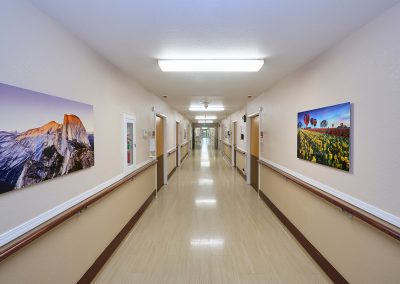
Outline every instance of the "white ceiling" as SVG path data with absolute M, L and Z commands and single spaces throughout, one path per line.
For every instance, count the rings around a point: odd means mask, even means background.
M 103 56 L 129 74 L 147 89 L 160 96 L 167 95 L 167 102 L 189 117 L 194 117 L 197 113 L 188 113 L 188 106 L 205 100 L 213 104 L 223 104 L 226 108 L 225 113 L 216 113 L 220 118 L 244 105 L 248 100 L 247 95 L 256 96 L 263 92 L 275 82 L 314 58 L 323 51 L 399 1 L 397 0 L 157 0 L 106 0 L 66 0 L 62 1 L 46 0 L 32 0 L 37 7 L 58 21 Z M 265 59 L 265 64 L 259 73 L 162 73 L 157 64 L 157 59 Z

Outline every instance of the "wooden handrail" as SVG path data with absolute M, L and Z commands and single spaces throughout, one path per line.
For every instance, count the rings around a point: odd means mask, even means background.
M 235 146 L 235 150 L 240 153 L 246 155 L 246 152 L 236 147 Z
M 389 224 L 375 216 L 342 200 L 338 198 L 323 192 L 316 187 L 273 166 L 261 160 L 258 160 L 258 163 L 269 168 L 283 176 L 289 180 L 299 185 L 305 189 L 321 198 L 334 205 L 338 207 L 342 210 L 349 213 L 386 234 L 396 239 L 396 240 L 400 240 L 400 232 L 391 227 Z
M 188 141 L 184 142 L 182 145 L 181 143 L 181 147 L 187 146 L 186 145 L 190 142 Z
M 172 149 L 166 154 L 169 156 L 175 152 L 177 151 L 177 147 Z
M 228 145 L 226 146 L 232 147 L 232 144 L 229 143 L 223 140 L 221 140 L 223 144 Z
M 91 205 L 100 199 L 104 197 L 117 189 L 122 185 L 129 181 L 132 181 L 134 178 L 147 169 L 157 163 L 157 160 L 153 160 L 148 163 L 137 169 L 133 172 L 120 180 L 94 195 L 79 203 L 67 210 L 54 217 L 48 221 L 32 230 L 24 234 L 20 237 L 15 240 L 4 246 L 0 250 L 0 262 L 7 258 L 9 256 L 15 253 L 43 235 L 52 229 L 70 218 L 76 214 L 86 209 Z

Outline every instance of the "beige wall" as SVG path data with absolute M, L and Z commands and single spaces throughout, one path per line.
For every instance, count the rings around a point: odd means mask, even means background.
M 224 131 L 229 130 L 232 134 L 233 126 L 233 122 L 236 121 L 237 123 L 237 131 L 236 135 L 237 139 L 237 147 L 244 151 L 246 151 L 246 146 L 247 148 L 246 141 L 246 124 L 243 120 L 242 118 L 246 113 L 246 107 L 244 107 L 239 110 L 224 118 L 221 122 L 222 140 L 228 143 L 232 144 L 233 140 L 233 136 L 231 133 L 231 136 L 227 138 L 224 137 Z M 240 140 L 240 134 L 243 133 L 244 135 L 244 140 Z
M 188 153 L 188 149 L 189 143 L 186 144 L 182 146 L 181 147 L 181 154 L 180 152 L 181 156 L 181 160 L 185 158 L 186 154 Z
M 400 198 L 398 189 L 397 174 L 400 170 L 400 153 L 397 149 L 399 124 L 400 88 L 400 39 L 397 28 L 400 24 L 400 3 L 355 33 L 308 64 L 279 82 L 267 91 L 249 102 L 244 110 L 240 110 L 226 117 L 221 124 L 225 130 L 232 121 L 240 121 L 242 113 L 253 114 L 262 109 L 260 130 L 264 132 L 264 138 L 261 142 L 260 157 L 336 190 L 340 194 L 344 194 L 359 204 L 364 204 L 375 212 L 381 213 L 399 224 L 400 208 L 397 203 Z M 350 219 L 336 208 L 283 178 L 263 166 L 260 173 L 260 184 L 262 190 L 344 277 L 352 283 L 397 283 L 400 278 L 400 243 L 373 228 L 356 218 Z M 352 114 L 352 128 L 351 171 L 348 173 L 297 159 L 297 112 L 350 101 L 353 105 Z M 246 151 L 246 134 L 245 139 L 239 147 Z M 238 152 L 237 164 L 241 163 L 241 158 Z
M 169 175 L 176 166 L 176 157 L 177 151 L 174 152 L 170 155 L 167 157 L 168 171 L 168 173 Z
M 400 214 L 398 183 L 397 176 L 400 171 L 400 152 L 396 150 L 398 146 L 398 131 L 400 119 L 398 108 L 400 104 L 400 59 L 399 55 L 400 41 L 398 30 L 400 23 L 400 4 L 391 9 L 313 61 L 256 98 L 247 105 L 247 113 L 254 113 L 262 106 L 261 126 L 264 136 L 260 150 L 261 157 L 334 189 L 341 194 L 355 198 L 358 204 L 364 204 L 398 221 Z M 356 218 L 350 219 L 334 207 L 267 169 L 263 166 L 260 173 L 261 189 L 343 276 L 352 283 L 398 283 L 400 278 L 400 243 L 380 232 Z M 353 104 L 352 117 L 352 130 L 351 169 L 350 173 L 296 159 L 296 122 L 298 112 L 310 109 L 341 103 L 348 101 Z
M 246 109 L 244 106 L 243 108 L 237 111 L 229 116 L 231 122 L 236 121 L 237 123 L 237 132 L 236 134 L 237 144 L 236 146 L 241 149 L 241 150 L 246 151 L 246 123 L 244 122 L 242 118 L 246 113 Z M 240 134 L 243 133 L 245 138 L 244 140 L 241 140 L 240 138 Z
M 228 116 L 228 117 L 222 120 L 220 124 L 221 124 L 221 140 L 227 143 L 231 144 L 231 140 L 232 134 L 231 136 L 227 136 L 225 137 L 226 132 L 229 131 L 230 131 L 231 134 L 231 123 L 230 116 Z
M 364 222 L 356 218 L 349 218 L 336 207 L 328 203 L 305 190 L 265 166 L 261 166 L 260 172 L 261 184 L 261 189 L 285 215 L 306 237 L 337 270 L 351 283 L 399 283 L 400 277 L 400 243 L 394 239 L 373 228 Z
M 149 160 L 149 141 L 141 136 L 143 129 L 154 129 L 154 118 L 151 110 L 153 105 L 159 113 L 167 114 L 167 137 L 166 150 L 175 146 L 175 121 L 179 120 L 187 126 L 187 120 L 159 98 L 145 90 L 129 77 L 93 51 L 50 18 L 38 10 L 28 1 L 7 1 L 2 4 L 0 11 L 0 33 L 2 37 L 0 48 L 0 82 L 56 96 L 94 105 L 95 139 L 95 167 L 81 171 L 24 189 L 0 195 L 0 216 L 8 216 L 0 221 L 0 234 L 16 226 L 122 173 L 121 128 L 121 117 L 123 113 L 135 115 L 137 119 L 137 164 Z
M 232 160 L 232 148 L 231 146 L 224 143 L 223 144 L 223 151 L 225 156 L 231 160 Z
M 394 215 L 400 217 L 400 196 L 397 176 L 400 171 L 399 133 L 400 79 L 400 59 L 399 55 L 400 45 L 399 29 L 400 23 L 400 4 L 398 4 L 336 46 L 250 102 L 247 107 L 247 113 L 255 112 L 262 106 L 261 128 L 264 132 L 264 140 L 260 149 L 260 156 L 333 188 Z M 296 155 L 297 143 L 296 134 L 297 112 L 350 101 L 353 105 L 352 124 L 351 173 L 297 159 Z
M 133 180 L 122 186 L 117 190 L 97 202 L 81 214 L 74 216 L 32 243 L 19 252 L 9 257 L 0 263 L 0 283 L 67 283 L 65 284 L 76 283 L 96 259 L 136 212 L 156 187 L 154 178 L 156 166 L 152 166 Z
M 246 158 L 245 154 L 244 154 L 240 152 L 236 151 L 236 166 L 245 176 L 246 174 L 246 167 L 245 158 Z

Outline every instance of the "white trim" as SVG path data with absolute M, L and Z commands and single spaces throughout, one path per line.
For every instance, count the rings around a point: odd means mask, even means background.
M 307 177 L 297 172 L 280 165 L 273 162 L 260 157 L 260 160 L 288 174 L 296 178 L 309 184 L 318 189 L 336 197 L 358 208 L 367 212 L 372 215 L 389 223 L 397 227 L 400 227 L 400 217 L 397 216 L 378 208 L 372 205 L 340 191 L 322 183 Z
M 254 117 L 260 114 L 259 110 L 258 112 L 253 113 L 247 116 L 247 118 Z
M 80 194 L 49 210 L 44 212 L 33 218 L 21 224 L 16 226 L 0 235 L 0 247 L 1 247 L 21 236 L 31 230 L 39 226 L 53 218 L 58 215 L 68 210 L 74 206 L 98 193 L 108 187 L 124 178 L 127 175 L 120 174 L 86 191 Z M 153 159 L 149 159 L 136 165 L 135 170 L 153 161 Z

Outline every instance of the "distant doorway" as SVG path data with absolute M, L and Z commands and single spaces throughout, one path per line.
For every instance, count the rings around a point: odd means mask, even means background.
M 258 191 L 259 186 L 258 181 L 259 181 L 258 170 L 259 148 L 259 115 L 253 117 L 251 117 L 250 124 L 250 183 L 255 190 Z

